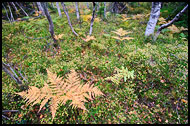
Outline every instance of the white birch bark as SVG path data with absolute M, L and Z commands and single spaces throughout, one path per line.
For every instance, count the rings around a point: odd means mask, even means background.
M 157 23 L 158 19 L 160 15 L 161 2 L 152 2 L 152 5 L 150 17 L 148 22 L 147 25 L 145 33 L 146 38 L 147 37 L 154 34 L 155 27 Z
M 106 18 L 106 2 L 104 2 L 104 18 Z
M 96 2 L 97 6 L 97 11 L 99 11 L 99 2 Z
M 41 2 L 41 5 L 48 20 L 49 24 L 49 31 L 53 40 L 56 47 L 58 46 L 57 43 L 56 39 L 54 37 L 54 26 L 50 15 L 47 8 L 47 2 Z
M 61 11 L 59 5 L 58 1 L 57 3 L 56 1 L 57 10 L 58 10 L 59 17 L 62 17 Z
M 29 16 L 20 5 L 16 2 L 16 3 L 21 9 L 25 14 L 25 15 L 29 17 Z
M 51 4 L 54 9 L 54 5 L 52 1 Z
M 78 35 L 73 28 L 68 14 L 65 7 L 64 2 L 61 2 L 61 4 L 63 8 L 65 14 L 66 14 L 68 21 L 70 27 L 73 33 L 77 36 L 78 36 Z
M 185 11 L 188 7 L 188 3 L 174 18 L 168 23 L 161 25 L 158 29 L 154 37 L 154 41 L 155 41 L 160 33 L 164 28 L 168 27 L 178 20 L 179 18 Z
M 40 2 L 37 2 L 37 5 L 40 11 L 42 11 L 42 15 L 45 16 L 45 14 Z
M 93 12 L 91 20 L 90 27 L 89 35 L 93 34 L 92 33 L 93 26 L 95 15 L 95 7 L 96 5 L 94 1 L 93 3 Z
M 78 2 L 75 2 L 76 8 L 76 13 L 78 22 L 80 22 L 80 19 L 78 6 Z

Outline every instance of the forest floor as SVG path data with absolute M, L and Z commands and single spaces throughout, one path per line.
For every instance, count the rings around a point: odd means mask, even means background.
M 46 67 L 59 76 L 63 76 L 73 69 L 82 74 L 86 73 L 87 78 L 95 77 L 96 81 L 94 84 L 106 95 L 97 97 L 91 102 L 86 102 L 85 105 L 89 112 L 84 112 L 79 109 L 73 109 L 67 105 L 61 105 L 57 111 L 53 123 L 51 119 L 51 114 L 48 105 L 38 114 L 39 105 L 29 106 L 23 109 L 24 100 L 14 93 L 22 91 L 20 87 L 8 74 L 2 71 L 2 110 L 20 110 L 16 113 L 3 113 L 12 120 L 3 119 L 2 123 L 6 123 L 33 124 L 38 123 L 45 124 L 49 123 L 62 124 L 74 124 L 78 123 L 87 124 L 119 124 L 123 123 L 128 124 L 151 124 L 155 123 L 162 124 L 187 124 L 188 120 L 188 46 L 187 33 L 181 31 L 177 33 L 167 28 L 160 34 L 155 42 L 150 39 L 152 38 L 145 39 L 144 34 L 149 17 L 148 14 L 149 10 L 141 14 L 121 15 L 112 15 L 108 13 L 107 20 L 103 20 L 98 16 L 95 21 L 93 27 L 92 35 L 96 39 L 85 42 L 82 38 L 86 38 L 89 32 L 90 21 L 87 16 L 93 14 L 89 9 L 80 10 L 81 15 L 81 25 L 77 21 L 74 8 L 68 8 L 71 22 L 75 30 L 79 35 L 79 38 L 73 34 L 68 24 L 67 18 L 64 13 L 62 18 L 58 17 L 57 12 L 52 11 L 51 15 L 54 25 L 55 35 L 59 35 L 58 41 L 60 45 L 60 49 L 56 52 L 53 47 L 51 38 L 35 39 L 30 39 L 42 37 L 50 36 L 48 20 L 45 17 L 12 23 L 2 23 L 2 61 L 8 63 L 12 63 L 16 68 L 20 70 L 22 65 L 22 72 L 26 74 L 28 82 L 23 84 L 31 86 L 42 87 L 47 78 Z M 119 84 L 116 84 L 111 81 L 104 79 L 115 74 L 116 69 L 121 69 L 122 67 L 126 68 L 130 71 L 134 70 L 134 79 L 120 80 Z M 124 37 L 132 37 L 133 39 L 117 40 L 118 35 L 113 32 L 121 28 L 129 33 Z

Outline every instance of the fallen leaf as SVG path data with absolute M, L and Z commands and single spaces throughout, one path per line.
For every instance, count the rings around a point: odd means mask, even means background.
M 181 99 L 181 102 L 183 102 L 187 104 L 189 102 L 187 100 L 183 99 Z

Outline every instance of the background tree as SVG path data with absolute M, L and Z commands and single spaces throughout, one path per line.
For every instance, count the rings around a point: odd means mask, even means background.
M 104 18 L 106 18 L 106 2 L 104 2 Z
M 61 11 L 59 5 L 59 3 L 57 1 L 56 4 L 59 16 L 62 17 Z
M 157 22 L 160 15 L 161 2 L 152 2 L 152 5 L 150 17 L 148 22 L 147 25 L 145 33 L 146 38 L 147 37 L 154 34 L 154 30 Z
M 90 27 L 89 35 L 93 34 L 92 33 L 93 26 L 95 15 L 95 7 L 96 5 L 94 1 L 93 3 L 93 11 L 91 20 Z
M 61 4 L 63 8 L 65 14 L 66 14 L 68 21 L 70 27 L 73 33 L 77 36 L 78 36 L 78 35 L 73 28 L 68 14 L 65 7 L 64 2 L 61 2 Z
M 58 45 L 56 38 L 55 40 L 54 33 L 54 26 L 50 15 L 47 8 L 47 2 L 41 2 L 41 5 L 48 20 L 49 24 L 49 31 L 54 42 L 54 47 L 56 47 L 57 49 Z
M 43 16 L 45 16 L 45 13 L 42 7 L 40 2 L 37 2 L 37 4 L 39 11 L 41 11 Z

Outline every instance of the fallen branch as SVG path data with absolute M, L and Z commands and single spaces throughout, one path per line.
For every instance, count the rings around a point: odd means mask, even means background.
M 155 41 L 160 33 L 164 28 L 168 27 L 174 23 L 176 21 L 177 21 L 182 14 L 184 12 L 186 12 L 184 11 L 188 8 L 188 4 L 183 8 L 184 9 L 180 11 L 169 23 L 164 24 L 159 27 L 154 37 L 154 41 Z

